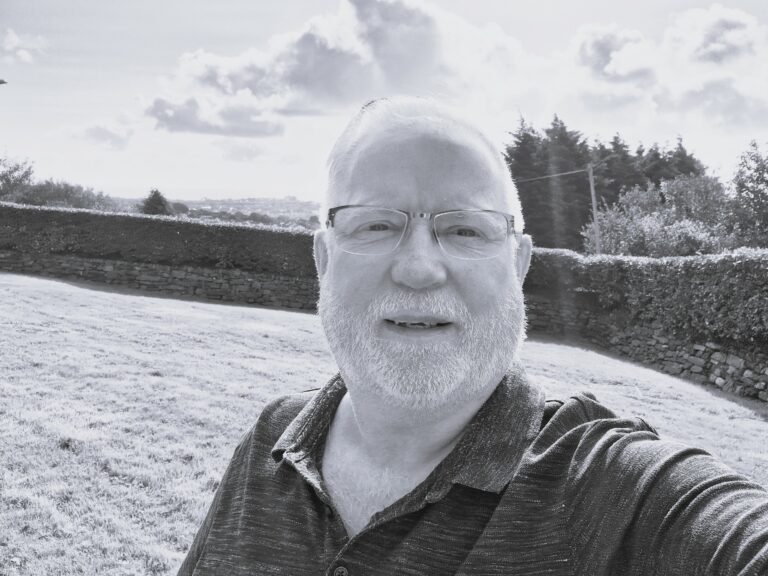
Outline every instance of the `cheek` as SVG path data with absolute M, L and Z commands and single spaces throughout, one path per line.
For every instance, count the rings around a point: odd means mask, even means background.
M 373 259 L 359 257 L 342 253 L 333 258 L 329 263 L 327 274 L 327 279 L 332 286 L 334 292 L 341 301 L 356 309 L 367 305 L 375 295 L 383 289 L 385 278 L 385 270 L 382 264 Z
M 476 265 L 467 270 L 463 277 L 461 284 L 461 293 L 470 311 L 477 314 L 481 314 L 496 307 L 509 299 L 510 294 L 515 288 L 516 277 L 512 267 L 490 266 Z

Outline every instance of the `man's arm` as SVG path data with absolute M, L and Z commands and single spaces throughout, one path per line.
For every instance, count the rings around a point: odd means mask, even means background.
M 575 522 L 580 526 L 574 536 L 574 545 L 589 564 L 604 566 L 615 573 L 631 575 L 747 575 L 768 574 L 768 492 L 703 451 L 660 440 L 653 429 L 639 419 L 620 421 L 615 419 L 592 423 L 583 435 L 572 465 L 572 497 Z M 635 424 L 617 426 L 617 422 Z

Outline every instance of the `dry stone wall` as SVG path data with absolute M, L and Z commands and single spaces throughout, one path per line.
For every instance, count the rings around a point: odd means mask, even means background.
M 314 310 L 318 291 L 312 254 L 312 237 L 307 232 L 288 232 L 265 228 L 229 225 L 215 225 L 172 218 L 100 213 L 86 210 L 43 209 L 0 203 L 0 270 L 95 281 L 177 296 L 185 296 L 295 309 Z
M 318 287 L 315 279 L 232 269 L 214 269 L 180 265 L 176 266 L 148 263 L 141 263 L 61 255 L 25 255 L 14 251 L 0 250 L 0 270 L 29 274 L 90 281 L 132 288 L 174 296 L 247 303 L 272 307 L 313 311 L 317 298 Z
M 768 251 L 755 251 L 708 257 L 665 259 L 648 259 L 613 257 L 586 257 L 563 250 L 536 250 L 525 289 L 530 332 L 547 334 L 568 339 L 579 338 L 621 355 L 668 373 L 743 396 L 768 400 Z

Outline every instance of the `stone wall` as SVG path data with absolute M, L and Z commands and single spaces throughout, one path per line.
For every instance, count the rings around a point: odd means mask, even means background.
M 93 281 L 173 295 L 256 304 L 284 308 L 314 310 L 318 291 L 312 252 L 312 236 L 305 231 L 289 232 L 262 227 L 211 224 L 166 217 L 103 213 L 86 210 L 57 209 L 29 207 L 0 202 L 0 270 Z
M 715 338 L 716 313 L 711 314 L 713 329 L 708 335 L 704 331 L 687 329 L 674 330 L 674 325 L 664 314 L 664 308 L 652 315 L 647 314 L 649 307 L 639 310 L 634 298 L 616 296 L 616 286 L 625 291 L 632 280 L 621 274 L 609 281 L 603 273 L 607 267 L 619 268 L 627 263 L 620 258 L 608 257 L 590 258 L 571 253 L 565 255 L 546 250 L 536 250 L 525 289 L 530 335 L 545 334 L 566 340 L 581 339 L 620 355 L 673 375 L 739 395 L 768 401 L 768 349 L 760 333 L 768 307 L 768 293 L 758 289 L 750 291 L 749 304 L 752 308 L 750 337 L 741 338 Z M 678 272 L 683 289 L 681 298 L 687 295 L 689 312 L 693 316 L 699 300 L 692 275 Z M 721 261 L 710 267 L 704 266 L 713 285 L 723 283 L 713 269 L 719 269 L 745 284 L 749 284 L 748 274 L 740 275 L 737 266 L 723 268 Z M 768 269 L 761 262 L 762 255 L 746 257 L 735 255 L 742 261 L 751 259 L 748 268 Z M 701 291 L 709 297 L 714 289 L 704 286 Z M 674 298 L 669 305 L 669 317 L 674 315 Z M 713 310 L 722 309 L 726 304 L 713 303 Z M 673 274 L 676 263 L 669 261 L 669 266 Z M 739 307 L 739 300 L 728 305 Z M 640 267 L 647 263 L 636 262 Z M 721 298 L 729 297 L 726 291 Z
M 620 326 L 615 323 L 616 318 L 606 315 L 596 314 L 588 309 L 556 309 L 549 298 L 527 293 L 526 298 L 530 335 L 543 334 L 561 338 L 565 341 L 580 339 L 585 340 L 602 348 L 667 373 L 743 396 L 755 398 L 768 402 L 768 355 L 758 349 L 730 348 L 712 341 L 693 341 L 671 337 L 658 325 L 644 326 Z
M 300 277 L 233 269 L 217 269 L 180 265 L 174 266 L 150 263 L 142 263 L 62 255 L 42 255 L 24 254 L 18 251 L 0 250 L 0 270 L 29 274 L 92 281 L 177 296 L 246 303 L 289 309 L 314 310 L 318 291 L 317 281 L 313 278 Z

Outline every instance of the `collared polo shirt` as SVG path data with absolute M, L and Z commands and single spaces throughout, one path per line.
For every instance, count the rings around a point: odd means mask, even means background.
M 579 394 L 565 401 L 546 401 L 541 391 L 517 367 L 509 372 L 472 420 L 454 449 L 416 488 L 374 516 L 362 531 L 350 539 L 332 504 L 320 472 L 325 439 L 334 413 L 347 389 L 338 375 L 318 392 L 286 396 L 269 403 L 237 447 L 203 523 L 180 570 L 179 576 L 312 575 L 342 576 L 373 575 L 694 575 L 768 575 L 768 493 L 701 450 L 662 440 L 641 418 L 619 418 L 588 394 Z

